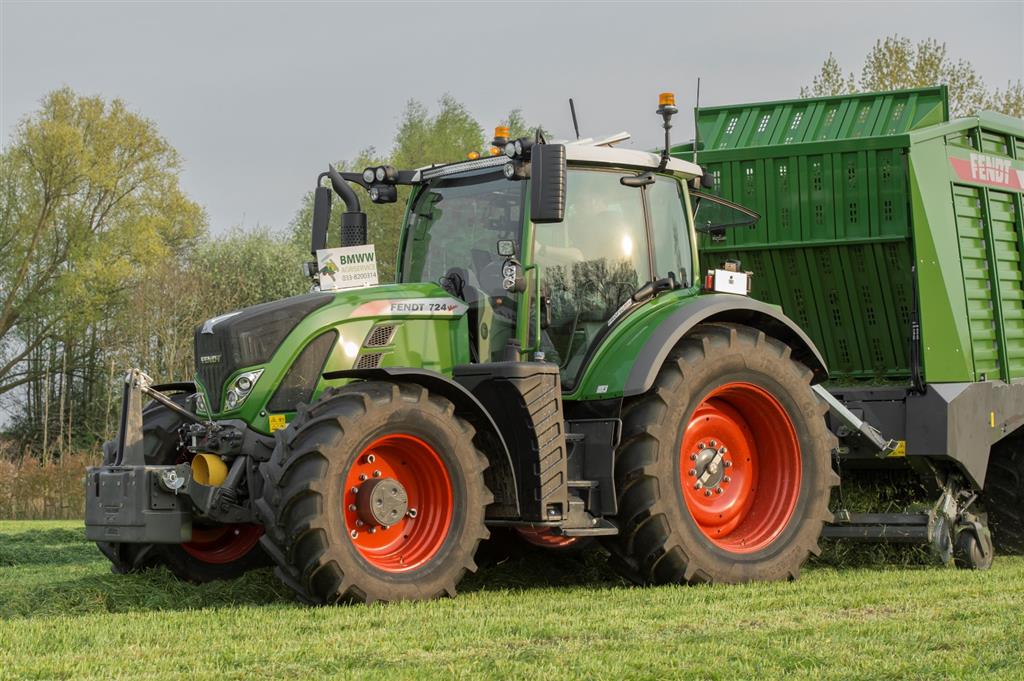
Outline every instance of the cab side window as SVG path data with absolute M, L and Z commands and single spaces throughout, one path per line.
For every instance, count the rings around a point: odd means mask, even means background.
M 544 334 L 544 349 L 550 361 L 558 362 L 562 368 L 563 380 L 571 381 L 596 335 L 621 304 L 651 278 L 642 190 L 621 185 L 622 172 L 570 169 L 568 173 L 565 220 L 561 223 L 535 225 L 535 260 L 541 266 L 546 294 L 551 302 L 551 322 Z
M 647 187 L 649 207 L 652 224 L 652 234 L 655 269 L 655 278 L 674 276 L 678 283 L 685 286 L 691 283 L 693 273 L 692 252 L 690 233 L 681 185 L 677 179 L 665 176 L 657 176 L 655 183 Z

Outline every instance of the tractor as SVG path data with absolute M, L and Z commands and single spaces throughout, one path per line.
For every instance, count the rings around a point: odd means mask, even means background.
M 701 166 L 669 154 L 674 96 L 658 98 L 666 146 L 658 153 L 618 147 L 629 135 L 558 142 L 539 133 L 513 140 L 500 126 L 489 148 L 464 160 L 409 170 L 384 166 L 320 174 L 314 193 L 311 253 L 326 249 L 333 193 L 344 202 L 339 238 L 343 248 L 367 248 L 367 219 L 356 190 L 378 203 L 396 202 L 398 186 L 409 186 L 394 283 L 329 290 L 319 285 L 324 263 L 306 263 L 311 292 L 214 317 L 195 328 L 195 381 L 160 385 L 136 368 L 125 375 L 118 435 L 104 446 L 104 463 L 87 472 L 86 533 L 121 574 L 161 565 L 187 581 L 227 579 L 266 564 L 304 601 L 315 604 L 429 599 L 454 594 L 463 575 L 475 570 L 477 549 L 495 527 L 556 551 L 584 541 L 602 544 L 616 570 L 639 584 L 718 583 L 795 579 L 808 556 L 817 552 L 837 477 L 831 461 L 838 442 L 825 417 L 830 408 L 814 388 L 828 376 L 824 358 L 806 333 L 777 307 L 748 296 L 753 275 L 733 260 L 701 272 L 697 229 L 717 232 L 755 223 L 758 214 L 710 193 Z

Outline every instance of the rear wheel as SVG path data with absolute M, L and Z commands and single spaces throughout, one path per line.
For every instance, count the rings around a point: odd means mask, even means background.
M 453 594 L 464 573 L 477 569 L 473 558 L 479 543 L 489 535 L 484 525 L 485 507 L 494 499 L 483 481 L 487 458 L 473 445 L 474 430 L 466 421 L 455 415 L 452 402 L 421 387 L 374 381 L 359 383 L 326 392 L 317 403 L 301 411 L 279 439 L 271 460 L 261 467 L 265 493 L 256 505 L 267 529 L 263 542 L 277 563 L 279 577 L 308 602 L 421 600 Z
M 237 578 L 250 569 L 267 566 L 267 558 L 258 544 L 263 528 L 252 524 L 204 526 L 193 524 L 193 541 L 183 544 L 119 543 L 97 542 L 98 549 L 111 561 L 113 572 L 122 574 L 162 565 L 166 567 L 180 579 L 197 582 Z M 186 461 L 189 453 L 181 444 L 178 432 L 184 421 L 180 416 L 154 400 L 143 409 L 144 456 L 148 465 L 170 465 Z M 116 441 L 104 443 L 104 465 L 112 464 L 116 455 Z M 170 398 L 179 405 L 186 406 L 187 395 L 179 394 Z
M 818 541 L 824 521 L 832 519 L 827 508 L 831 487 L 839 482 L 831 467 L 831 451 L 836 442 L 823 420 L 826 409 L 810 388 L 811 371 L 789 357 L 790 347 L 747 326 L 724 324 L 701 325 L 670 354 L 651 391 L 627 404 L 624 410 L 623 439 L 616 462 L 620 533 L 610 543 L 614 563 L 627 577 L 642 583 L 699 582 L 741 582 L 796 578 L 808 555 L 819 552 Z
M 997 551 L 1010 555 L 1024 555 L 1024 435 L 1018 434 L 996 444 L 992 449 L 984 490 L 982 497 L 989 519 L 993 542 Z

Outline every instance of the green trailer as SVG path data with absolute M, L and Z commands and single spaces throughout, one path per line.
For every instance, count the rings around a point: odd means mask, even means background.
M 731 259 L 753 273 L 751 296 L 779 306 L 806 331 L 824 355 L 831 375 L 826 389 L 854 415 L 873 425 L 892 446 L 881 451 L 863 438 L 844 436 L 850 428 L 833 417 L 847 464 L 893 466 L 893 458 L 946 480 L 954 469 L 966 489 L 982 491 L 1000 544 L 1020 544 L 1020 497 L 1005 484 L 1005 474 L 1020 475 L 1024 413 L 1024 291 L 1022 285 L 1024 166 L 1024 121 L 992 112 L 950 121 L 945 86 L 913 90 L 704 108 L 698 110 L 698 159 L 712 180 L 711 192 L 757 210 L 763 218 L 751 229 L 700 230 L 699 251 L 704 270 Z M 835 536 L 893 535 L 884 518 L 842 516 L 850 522 L 825 530 Z M 693 159 L 693 144 L 673 148 L 674 155 Z

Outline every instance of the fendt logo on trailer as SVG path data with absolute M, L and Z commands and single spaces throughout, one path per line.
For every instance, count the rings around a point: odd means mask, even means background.
M 964 181 L 1002 188 L 1020 192 L 1024 191 L 1024 170 L 1013 168 L 1013 160 L 979 153 L 971 153 L 967 159 L 950 156 L 949 159 L 958 178 Z

